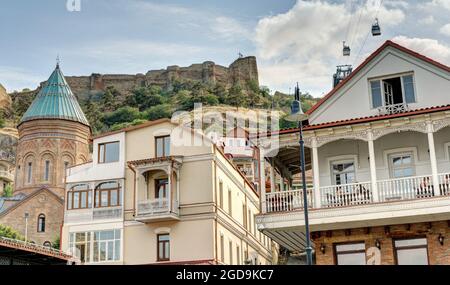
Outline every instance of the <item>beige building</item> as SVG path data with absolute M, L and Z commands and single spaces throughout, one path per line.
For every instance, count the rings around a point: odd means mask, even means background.
M 11 227 L 26 237 L 28 241 L 34 242 L 40 245 L 49 245 L 59 239 L 63 216 L 65 171 L 68 167 L 85 162 L 89 159 L 89 149 L 90 127 L 76 99 L 66 81 L 58 65 L 42 88 L 22 118 L 18 126 L 19 136 L 16 154 L 16 165 L 14 189 L 14 196 L 0 201 L 0 223 Z
M 169 263 L 190 264 L 273 264 L 277 257 L 277 246 L 266 236 L 256 230 L 255 216 L 260 212 L 260 201 L 254 186 L 225 156 L 222 150 L 205 137 L 172 123 L 167 118 L 96 137 L 93 142 L 93 161 L 88 163 L 69 168 L 67 174 L 66 200 L 62 240 L 62 250 L 73 252 L 86 263 L 139 264 Z

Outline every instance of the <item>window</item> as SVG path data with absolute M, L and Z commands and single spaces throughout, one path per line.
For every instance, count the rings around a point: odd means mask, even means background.
M 166 178 L 162 179 L 155 179 L 155 198 L 158 199 L 167 198 L 168 194 L 168 179 Z
M 95 206 L 96 208 L 107 207 L 111 207 L 120 206 L 121 204 L 120 186 L 119 183 L 115 182 L 104 182 L 106 183 L 102 183 L 96 187 L 95 192 Z
M 170 238 L 169 234 L 158 234 L 157 237 L 158 241 L 157 256 L 157 260 L 160 261 L 169 261 L 170 259 Z
M 82 209 L 91 208 L 92 206 L 92 192 L 89 188 L 88 184 L 81 184 L 73 186 L 68 192 L 67 197 L 67 208 L 68 210 L 75 209 Z
M 251 233 L 252 229 L 252 214 L 250 208 L 248 211 L 248 229 Z
M 414 85 L 414 79 L 412 73 L 407 75 L 394 77 L 382 79 L 372 80 L 370 81 L 370 85 L 372 101 L 372 107 L 377 108 L 383 106 L 388 106 L 400 104 L 407 104 L 416 102 L 415 90 Z
M 335 257 L 337 265 L 365 265 L 366 263 L 365 243 L 361 242 L 362 243 L 357 243 L 339 244 L 335 245 Z
M 406 153 L 401 153 L 393 154 L 389 156 L 390 169 L 392 178 L 398 178 L 414 176 L 415 171 L 414 166 L 413 152 L 408 152 Z
M 223 209 L 223 183 L 221 180 L 219 183 L 219 207 Z
M 229 188 L 228 190 L 228 212 L 231 217 L 232 214 L 232 192 Z
M 99 147 L 98 152 L 99 150 L 98 159 L 98 163 L 108 163 L 115 162 L 119 161 L 119 142 L 111 142 L 109 143 L 99 144 Z
M 220 259 L 223 264 L 225 261 L 225 256 L 224 241 L 224 237 L 222 234 L 220 237 L 220 247 L 221 255 Z
M 394 245 L 395 251 L 396 261 L 398 265 L 428 265 L 428 261 L 427 242 L 426 238 L 416 238 L 414 239 L 404 239 L 394 240 Z
M 48 160 L 45 161 L 44 174 L 44 181 L 49 181 L 50 169 L 50 161 Z
M 354 162 L 352 161 L 342 161 L 340 162 L 333 162 L 331 166 L 332 180 L 335 185 L 338 185 L 354 183 L 355 179 L 355 169 Z
M 40 214 L 38 217 L 37 232 L 41 232 L 39 233 L 45 232 L 45 216 L 44 214 Z
M 30 162 L 28 163 L 27 176 L 27 183 L 30 184 L 31 184 L 32 180 L 32 162 Z
M 160 137 L 156 137 L 155 139 L 156 143 L 155 142 L 156 148 L 156 157 L 165 157 L 170 156 L 170 136 L 164 136 Z
M 116 229 L 114 230 L 108 230 L 89 232 L 70 233 L 69 238 L 69 247 L 75 256 L 79 257 L 82 262 L 87 262 L 96 263 L 101 262 L 116 261 L 120 260 L 121 244 L 121 229 Z

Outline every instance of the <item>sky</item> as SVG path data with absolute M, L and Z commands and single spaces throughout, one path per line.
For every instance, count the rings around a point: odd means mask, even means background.
M 386 40 L 392 40 L 450 66 L 450 0 L 425 0 L 421 1 L 385 0 L 323 0 L 319 1 L 283 0 L 166 0 L 162 1 L 150 0 L 2 0 L 0 7 L 0 82 L 10 92 L 27 88 L 34 89 L 49 76 L 59 55 L 64 75 L 89 75 L 93 73 L 136 74 L 173 65 L 185 66 L 210 60 L 226 67 L 237 58 L 240 51 L 244 56 L 253 55 L 257 57 L 261 85 L 267 86 L 270 90 L 287 92 L 299 81 L 301 91 L 320 97 L 332 88 L 332 76 L 336 69 L 336 65 L 351 64 L 355 67 Z M 382 30 L 382 37 L 372 37 L 369 30 L 377 17 Z M 351 57 L 342 57 L 342 40 L 352 48 Z M 67 4 L 74 1 L 75 5 Z

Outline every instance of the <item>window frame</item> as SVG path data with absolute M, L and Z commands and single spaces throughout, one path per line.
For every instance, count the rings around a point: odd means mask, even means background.
M 94 190 L 94 203 L 93 201 L 94 208 L 105 208 L 118 207 L 122 206 L 121 191 L 121 184 L 118 182 L 114 181 L 111 181 L 107 182 L 103 182 L 97 185 Z M 111 202 L 111 192 L 113 191 L 117 191 L 117 205 L 112 205 Z M 107 188 L 103 189 L 99 188 L 102 184 L 106 184 L 107 183 L 117 183 L 117 187 L 115 188 Z M 107 202 L 108 202 L 106 206 L 102 206 L 102 192 L 107 192 Z M 98 201 L 97 199 L 98 196 Z
M 162 136 L 155 136 L 155 158 L 161 158 L 168 157 L 170 156 L 171 148 L 170 143 L 171 145 L 171 136 L 169 135 L 164 135 Z M 159 140 L 162 139 L 162 156 L 158 156 L 158 140 Z M 166 148 L 166 144 L 165 139 L 168 138 L 169 140 L 169 149 L 167 154 Z
M 45 214 L 42 213 L 38 215 L 37 232 L 40 233 L 45 233 L 46 225 L 46 218 Z
M 371 82 L 378 81 L 380 82 L 381 93 L 381 97 L 382 105 L 379 107 L 383 107 L 387 106 L 384 94 L 384 88 L 382 82 L 385 80 L 396 78 L 400 78 L 402 95 L 402 99 L 404 104 L 412 104 L 417 103 L 417 95 L 415 75 L 414 71 L 409 71 L 405 72 L 377 77 L 369 78 L 368 79 L 368 85 L 370 104 L 370 109 L 373 110 L 380 108 L 378 107 L 374 107 L 373 104 L 373 98 Z M 411 103 L 406 103 L 406 96 L 404 87 L 403 77 L 406 76 L 412 76 L 413 80 L 413 84 L 414 96 L 415 101 Z
M 367 246 L 365 241 L 364 240 L 361 240 L 357 241 L 352 241 L 348 242 L 334 243 L 333 246 L 334 263 L 335 265 L 339 265 L 338 262 L 338 255 L 342 254 L 347 255 L 351 254 L 364 253 L 365 259 L 365 266 L 367 263 Z M 364 250 L 352 250 L 342 251 L 338 252 L 337 247 L 343 245 L 351 245 L 354 244 L 364 244 Z
M 417 174 L 416 173 L 415 154 L 413 150 L 404 150 L 406 151 L 402 151 L 389 153 L 387 158 L 388 160 L 388 166 L 390 179 L 399 179 L 409 177 L 413 177 Z M 406 169 L 408 167 L 403 166 L 400 168 L 399 167 L 395 168 L 393 162 L 393 158 L 398 157 L 402 157 L 402 161 L 404 156 L 408 156 L 406 155 L 410 155 L 411 159 L 411 165 L 412 171 L 413 171 L 411 176 L 395 177 L 394 176 L 394 170 L 397 169 Z
M 161 234 L 157 234 L 157 261 L 160 262 L 170 261 L 170 234 L 168 233 L 159 233 Z M 164 254 L 162 258 L 160 258 L 160 252 L 159 248 L 161 243 L 163 246 L 163 254 Z M 168 238 L 168 240 L 162 241 L 159 238 L 163 236 L 167 236 Z M 166 244 L 168 244 L 169 250 L 168 254 L 167 252 L 166 254 Z M 167 253 L 167 258 L 166 256 Z
M 159 179 L 154 179 L 155 185 L 154 197 L 155 199 L 159 199 L 168 198 L 168 193 L 169 189 L 168 184 L 168 178 L 157 178 Z M 164 185 L 164 192 L 166 193 L 166 197 L 159 197 L 159 187 L 161 186 Z M 167 181 L 164 183 L 162 183 L 162 181 Z
M 51 164 L 50 160 L 46 159 L 44 162 L 44 174 L 43 181 L 45 182 L 49 182 L 50 180 L 50 169 Z
M 99 143 L 98 146 L 97 151 L 98 149 L 97 162 L 99 164 L 104 164 L 115 163 L 120 161 L 120 141 L 110 141 L 112 142 Z M 105 162 L 106 157 L 106 145 L 108 145 L 109 144 L 117 144 L 119 145 L 119 149 L 118 158 L 116 161 Z M 102 162 L 100 158 L 103 153 L 103 160 Z M 103 146 L 103 151 L 101 151 L 101 149 Z
M 92 189 L 90 189 L 88 184 L 79 184 L 72 186 L 68 192 L 67 191 L 67 196 L 66 209 L 69 210 L 81 210 L 88 209 L 92 208 L 92 195 L 91 197 L 91 205 L 89 205 L 89 196 L 93 194 L 92 193 Z M 79 196 L 78 201 L 79 206 L 78 208 L 74 208 L 74 194 L 79 192 Z M 85 197 L 86 207 L 81 207 L 82 203 L 82 193 L 86 193 L 86 199 Z M 78 186 L 82 186 L 83 185 L 87 185 L 87 189 L 83 190 L 73 190 L 74 188 Z M 69 200 L 69 196 L 70 194 L 71 198 Z M 69 201 L 71 205 L 70 206 L 69 208 Z
M 26 179 L 27 183 L 25 184 L 32 184 L 33 180 L 32 182 L 33 174 L 33 162 L 29 161 L 27 164 L 27 181 Z
M 421 235 L 419 236 L 414 236 L 397 238 L 393 238 L 392 241 L 392 245 L 394 256 L 395 265 L 399 265 L 398 262 L 398 250 L 420 249 L 426 248 L 427 261 L 427 265 L 430 265 L 430 257 L 428 245 L 428 240 L 426 236 Z M 414 240 L 417 239 L 425 239 L 426 244 L 425 245 L 407 246 L 399 246 L 401 247 L 396 246 L 396 241 L 407 240 Z
M 356 159 L 352 158 L 347 158 L 349 159 L 344 159 L 330 160 L 330 176 L 332 185 L 343 185 L 355 183 L 357 180 L 357 166 Z M 337 184 L 335 174 L 333 168 L 336 165 L 344 164 L 348 164 L 351 163 L 353 164 L 354 171 L 353 169 L 354 177 L 354 181 L 350 183 L 345 183 Z M 349 172 L 341 172 L 344 173 L 351 173 Z

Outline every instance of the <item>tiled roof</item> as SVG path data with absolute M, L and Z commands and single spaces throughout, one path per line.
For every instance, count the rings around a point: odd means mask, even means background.
M 28 109 L 23 116 L 20 122 L 20 124 L 27 121 L 42 119 L 61 119 L 79 122 L 85 125 L 89 126 L 89 123 L 84 114 L 75 96 L 72 92 L 63 75 L 58 64 L 55 69 Z

